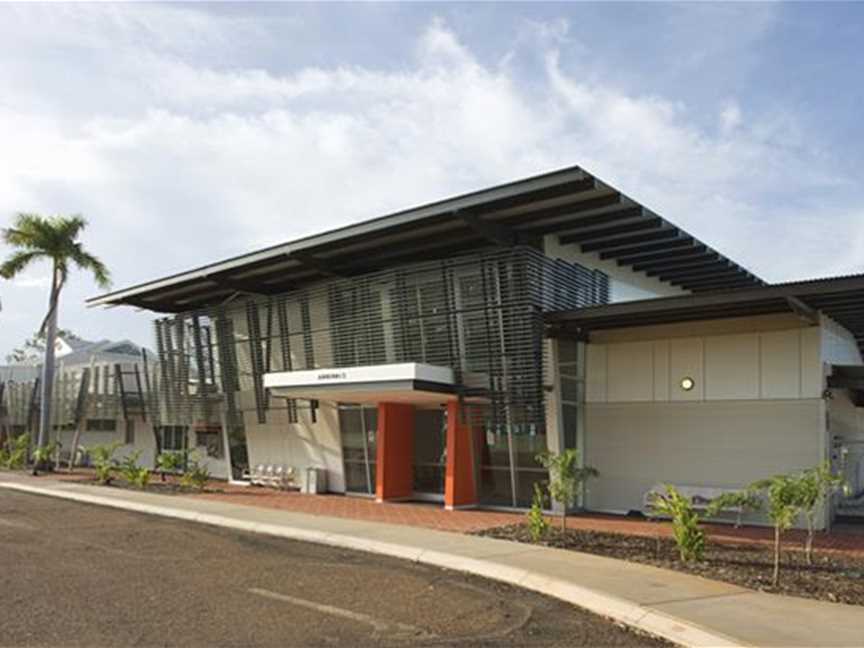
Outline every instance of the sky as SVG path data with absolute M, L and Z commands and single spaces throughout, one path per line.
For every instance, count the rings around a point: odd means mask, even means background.
M 263 4 L 26 4 L 0 4 L 0 227 L 9 226 L 15 213 L 81 214 L 90 222 L 82 241 L 108 264 L 117 289 L 269 245 L 471 190 L 572 165 L 582 166 L 771 282 L 864 271 L 864 110 L 861 60 L 864 47 L 864 4 L 749 3 Z M 128 308 L 86 309 L 84 299 L 100 293 L 89 275 L 75 274 L 62 296 L 60 325 L 88 339 L 127 338 L 150 345 L 153 314 Z M 0 360 L 37 328 L 46 311 L 49 267 L 37 264 L 12 282 L 0 280 Z

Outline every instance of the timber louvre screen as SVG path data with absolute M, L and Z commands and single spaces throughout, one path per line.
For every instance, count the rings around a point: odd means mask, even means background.
M 507 466 L 536 470 L 534 445 L 545 445 L 543 313 L 608 302 L 609 284 L 606 274 L 549 258 L 534 249 L 522 246 L 500 251 L 418 263 L 351 278 L 327 280 L 284 294 L 265 297 L 241 297 L 219 306 L 163 318 L 155 322 L 160 371 L 158 375 L 159 420 L 164 424 L 190 425 L 200 421 L 213 421 L 222 406 L 237 443 L 243 439 L 243 427 L 268 422 L 268 413 L 276 408 L 288 409 L 288 420 L 314 423 L 317 403 L 273 398 L 263 387 L 264 372 L 418 362 L 453 368 L 461 397 L 475 403 L 466 408 L 473 423 L 486 429 L 488 437 L 506 439 Z M 512 483 L 499 494 L 487 492 L 489 503 L 522 503 L 522 488 Z M 513 435 L 536 439 L 523 450 L 512 442 Z M 480 462 L 498 471 L 494 448 Z

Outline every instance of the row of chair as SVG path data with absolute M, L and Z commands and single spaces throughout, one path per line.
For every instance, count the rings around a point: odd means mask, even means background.
M 252 484 L 286 489 L 297 487 L 295 469 L 291 466 L 268 464 L 257 464 L 254 468 L 247 472 L 244 476 Z

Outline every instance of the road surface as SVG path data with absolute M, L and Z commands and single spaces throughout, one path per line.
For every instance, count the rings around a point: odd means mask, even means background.
M 555 600 L 492 581 L 406 561 L 20 493 L 0 489 L 0 646 L 301 646 L 432 645 L 509 646 L 662 646 L 663 642 L 637 635 L 611 622 Z

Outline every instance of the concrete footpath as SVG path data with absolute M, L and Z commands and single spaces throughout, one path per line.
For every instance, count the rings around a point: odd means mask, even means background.
M 0 488 L 5 488 L 292 539 L 387 555 L 483 576 L 548 595 L 686 646 L 864 646 L 864 608 L 767 594 L 684 574 L 592 555 L 428 529 L 256 508 L 183 496 L 159 495 L 91 486 L 5 473 L 0 475 Z

